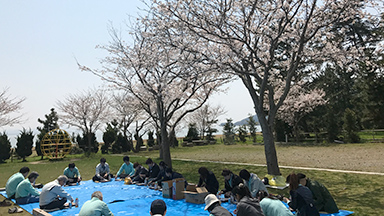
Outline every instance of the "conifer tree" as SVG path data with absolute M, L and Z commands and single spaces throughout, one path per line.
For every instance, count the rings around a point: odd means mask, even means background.
M 34 136 L 32 131 L 29 128 L 28 132 L 24 127 L 23 130 L 17 138 L 17 145 L 16 152 L 23 160 L 21 161 L 25 162 L 28 160 L 24 159 L 28 156 L 30 156 L 32 153 L 33 140 Z

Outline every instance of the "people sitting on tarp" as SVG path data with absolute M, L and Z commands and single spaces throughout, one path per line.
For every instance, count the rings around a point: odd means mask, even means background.
M 123 158 L 123 162 L 124 162 L 121 166 L 116 175 L 116 178 L 123 178 L 121 179 L 128 177 L 132 178 L 133 174 L 134 176 L 135 170 L 133 166 L 133 163 L 130 162 L 130 160 L 129 156 L 124 156 Z
M 141 169 L 140 173 L 138 174 L 140 175 L 138 175 L 132 179 L 132 182 L 135 183 L 145 183 L 145 180 L 147 176 L 148 172 L 146 169 Z
M 300 184 L 299 185 L 299 180 L 297 175 L 295 173 L 291 173 L 287 179 L 289 181 L 290 195 L 290 199 L 284 197 L 284 201 L 287 202 L 290 208 L 297 212 L 296 216 L 319 216 L 319 212 L 315 207 L 312 193 L 309 189 L 309 188 Z
M 110 210 L 108 206 L 103 200 L 103 196 L 101 192 L 99 191 L 94 191 L 91 196 L 91 200 L 86 201 L 82 206 L 82 207 L 79 213 L 79 216 L 113 216 L 113 214 Z
M 156 177 L 156 178 L 151 179 L 148 183 L 148 185 L 152 185 L 156 183 L 157 182 L 160 187 L 164 178 L 166 178 L 165 171 L 168 167 L 167 165 L 164 161 L 160 161 L 159 164 L 160 171 L 159 171 L 157 176 Z
M 164 201 L 160 199 L 155 199 L 151 204 L 150 211 L 150 215 L 153 216 L 164 216 L 166 215 L 166 211 L 167 209 L 166 205 Z
M 154 179 L 157 178 L 158 174 L 159 174 L 160 170 L 159 166 L 153 161 L 151 160 L 153 159 L 149 158 L 146 161 L 147 166 L 148 164 L 149 169 L 148 178 L 148 182 L 150 182 Z
M 30 170 L 28 167 L 22 167 L 18 172 L 14 174 L 7 180 L 5 190 L 6 188 L 6 192 L 8 199 L 14 199 L 15 197 L 16 189 L 19 183 L 23 181 L 28 175 Z
M 166 177 L 163 180 L 163 181 L 167 181 L 179 178 L 183 178 L 185 183 L 185 189 L 188 184 L 187 182 L 182 175 L 182 174 L 173 171 L 172 168 L 166 168 L 165 173 Z
M 225 181 L 225 188 L 220 191 L 219 194 L 219 195 L 224 194 L 224 195 L 226 198 L 230 197 L 231 193 L 231 192 L 235 186 L 240 185 L 238 184 L 243 183 L 243 179 L 238 176 L 228 169 L 224 169 L 222 172 L 222 176 L 224 177 Z
M 35 203 L 40 201 L 39 200 L 40 193 L 35 187 L 34 189 L 33 185 L 39 175 L 38 173 L 34 171 L 30 173 L 28 177 L 18 184 L 15 195 L 16 203 L 20 205 L 21 204 Z
M 307 187 L 311 190 L 313 197 L 314 203 L 318 211 L 323 211 L 329 213 L 335 213 L 339 212 L 339 209 L 336 204 L 332 196 L 326 187 L 322 184 L 314 180 L 312 180 L 308 178 L 305 177 L 307 176 L 301 173 L 298 173 L 297 176 L 299 180 L 299 184 L 300 184 Z
M 71 203 L 74 201 L 71 195 L 65 191 L 65 190 L 61 187 L 65 185 L 68 180 L 68 178 L 64 175 L 60 175 L 57 179 L 53 181 L 48 183 L 43 187 L 40 195 L 39 204 L 41 209 L 49 210 L 58 209 L 62 209 L 68 207 L 69 205 L 67 202 L 67 200 L 71 202 Z
M 106 182 L 110 181 L 113 176 L 110 172 L 109 164 L 107 163 L 105 158 L 101 158 L 100 161 L 100 162 L 96 167 L 96 173 L 94 177 L 91 179 L 95 182 L 96 181 L 102 182 Z
M 68 177 L 67 185 L 74 185 L 78 183 L 82 180 L 79 170 L 75 165 L 75 163 L 70 163 L 69 162 L 68 167 L 65 168 L 63 174 Z
M 257 196 L 258 192 L 262 190 L 268 193 L 267 189 L 263 182 L 262 181 L 257 175 L 253 173 L 249 173 L 246 169 L 244 169 L 239 172 L 239 175 L 244 181 L 245 186 L 247 186 L 251 193 L 252 197 L 257 198 Z
M 268 194 L 266 191 L 260 190 L 257 195 L 262 211 L 263 209 L 263 214 L 266 216 L 293 216 L 293 213 L 284 205 L 282 201 L 275 196 Z
M 232 215 L 228 210 L 221 206 L 220 201 L 214 194 L 208 194 L 205 198 L 205 206 L 204 210 L 208 210 L 208 211 L 210 214 L 210 216 L 232 216 Z
M 213 172 L 208 170 L 206 167 L 200 167 L 198 170 L 198 172 L 200 176 L 199 181 L 197 187 L 205 187 L 209 193 L 214 194 L 216 195 L 218 191 L 219 187 L 219 184 Z
M 148 170 L 140 164 L 137 162 L 136 161 L 133 165 L 133 166 L 135 170 L 135 171 L 134 175 L 131 176 L 131 180 L 132 179 L 136 178 L 140 174 L 142 170 L 145 170 L 148 174 Z
M 248 188 L 242 183 L 239 184 L 233 188 L 232 192 L 237 202 L 237 207 L 235 211 L 233 212 L 239 216 L 251 216 L 249 215 L 256 216 L 262 216 L 264 215 L 262 210 L 258 201 L 258 199 L 252 197 Z

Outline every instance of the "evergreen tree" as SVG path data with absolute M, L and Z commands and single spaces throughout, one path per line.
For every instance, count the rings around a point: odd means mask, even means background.
M 184 138 L 188 141 L 191 142 L 193 140 L 198 140 L 199 138 L 199 133 L 196 127 L 196 124 L 194 123 L 190 123 L 188 126 L 188 132 L 186 137 Z
M 5 132 L 2 133 L 4 134 L 0 134 L 0 150 L 1 148 L 0 155 L 0 163 L 4 163 L 5 161 L 6 160 L 10 158 L 11 154 L 11 144 L 9 139 Z
M 34 136 L 32 131 L 30 128 L 28 132 L 24 127 L 23 130 L 17 138 L 17 145 L 16 152 L 23 160 L 21 161 L 25 162 L 26 161 L 26 157 L 31 155 L 32 154 L 33 140 Z
M 224 141 L 223 139 L 224 144 L 228 145 L 233 144 L 234 144 L 235 140 L 234 138 L 235 136 L 235 127 L 232 121 L 234 120 L 230 119 L 227 119 L 227 121 L 224 126 L 223 130 L 224 136 Z
M 206 132 L 206 140 L 211 141 L 215 141 L 213 134 L 217 132 L 218 131 L 217 129 L 212 127 L 212 125 L 216 124 L 218 122 L 217 118 L 216 120 L 208 121 L 207 124 L 207 128 L 205 132 Z
M 82 138 L 79 134 L 77 137 L 77 143 L 78 143 L 80 148 L 83 149 L 86 154 L 89 155 L 92 153 L 97 153 L 99 149 L 99 144 L 94 133 L 91 133 L 87 134 L 83 134 Z M 89 146 L 90 143 L 90 148 Z
M 258 124 L 255 120 L 253 116 L 251 115 L 250 115 L 247 121 L 248 128 L 250 133 L 250 135 L 254 144 L 257 142 L 257 127 L 256 127 Z
M 122 153 L 122 144 L 124 141 L 124 137 L 120 132 L 117 136 L 116 140 L 112 145 L 112 153 L 114 154 L 118 154 Z
M 172 130 L 169 137 L 170 145 L 172 147 L 178 147 L 179 144 L 174 130 Z
M 241 142 L 245 143 L 246 141 L 247 133 L 247 129 L 246 125 L 242 125 L 237 129 L 238 135 L 238 136 Z
M 344 116 L 344 122 L 343 126 L 344 134 L 344 138 L 345 142 L 356 143 L 360 141 L 360 139 L 357 133 L 358 131 L 359 130 L 357 125 L 358 125 L 356 116 L 355 112 L 349 109 L 346 109 Z
M 149 147 L 153 147 L 155 144 L 155 140 L 153 134 L 154 136 L 154 132 L 150 130 L 149 130 L 147 134 L 148 134 L 148 137 L 147 144 Z
M 39 118 L 38 121 L 40 123 L 44 125 L 41 127 L 37 127 L 37 130 L 41 133 L 37 134 L 37 139 L 35 143 L 35 148 L 37 155 L 41 156 L 41 159 L 43 159 L 43 155 L 41 151 L 41 142 L 45 135 L 45 134 L 54 129 L 55 129 L 59 128 L 58 123 L 58 118 L 59 120 L 57 113 L 54 109 L 55 108 L 51 108 L 50 113 L 51 114 L 45 115 L 45 120 L 43 120 Z
M 107 126 L 105 132 L 103 134 L 103 138 L 104 144 L 101 148 L 102 152 L 102 154 L 107 154 L 108 152 L 109 147 L 116 141 L 117 137 L 117 132 L 115 128 L 111 126 L 113 125 L 108 123 L 107 122 Z
M 140 147 L 143 146 L 144 142 L 143 141 L 142 136 L 140 136 L 137 132 L 134 136 L 134 137 L 136 141 L 135 151 L 138 152 L 140 151 Z

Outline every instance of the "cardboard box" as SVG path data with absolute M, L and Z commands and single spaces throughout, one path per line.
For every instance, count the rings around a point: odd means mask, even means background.
M 171 181 L 163 181 L 162 184 L 162 193 L 164 198 L 172 198 L 172 190 L 173 182 Z
M 171 198 L 176 200 L 185 198 L 184 197 L 184 193 L 183 195 L 185 180 L 182 178 L 177 178 L 179 179 L 175 179 L 168 181 L 163 181 L 162 184 L 162 189 L 163 197 L 166 198 Z
M 206 188 L 204 187 L 196 187 L 196 185 L 188 185 L 186 189 L 186 191 L 184 191 L 184 193 L 186 201 L 187 202 L 198 204 L 200 204 L 204 203 L 205 196 L 209 194 Z
M 185 179 L 183 178 L 172 179 L 172 199 L 176 200 L 183 199 L 184 199 L 184 193 L 183 193 L 185 185 Z

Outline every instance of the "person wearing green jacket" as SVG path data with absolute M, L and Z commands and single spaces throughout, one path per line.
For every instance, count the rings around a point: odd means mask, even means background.
M 336 213 L 340 211 L 339 210 L 332 196 L 326 187 L 322 184 L 314 180 L 312 180 L 308 178 L 305 177 L 307 176 L 301 173 L 297 174 L 300 184 L 305 186 L 309 188 L 312 191 L 314 203 L 317 209 L 322 212 L 332 213 Z
M 23 181 L 28 175 L 30 170 L 28 167 L 22 167 L 19 171 L 19 172 L 12 175 L 8 180 L 5 188 L 8 199 L 14 199 L 15 197 L 16 189 L 19 183 Z
M 129 156 L 124 156 L 123 158 L 123 162 L 124 162 L 121 166 L 119 170 L 116 175 L 116 178 L 123 178 L 133 176 L 135 173 L 135 168 L 134 170 L 133 165 L 130 161 Z
M 83 205 L 79 213 L 79 216 L 113 216 L 113 214 L 105 202 L 103 202 L 103 196 L 101 192 L 99 191 L 95 191 L 91 196 L 91 200 L 86 201 Z
M 17 205 L 18 204 L 24 204 L 40 202 L 39 201 L 40 192 L 37 189 L 33 187 L 33 185 L 39 175 L 37 172 L 31 172 L 28 177 L 21 182 L 19 184 L 16 189 L 15 197 Z
M 68 185 L 72 185 L 77 183 L 81 181 L 82 180 L 81 175 L 78 169 L 75 165 L 75 163 L 70 163 L 67 168 L 64 169 L 63 175 L 67 176 L 68 180 L 66 184 Z

